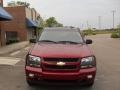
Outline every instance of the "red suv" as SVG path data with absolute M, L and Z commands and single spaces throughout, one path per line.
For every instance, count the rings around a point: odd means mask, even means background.
M 26 75 L 26 79 L 28 84 L 31 85 L 35 84 L 35 82 L 40 81 L 42 82 L 47 81 L 53 81 L 62 82 L 60 81 L 66 82 L 64 81 L 72 82 L 83 83 L 86 85 L 91 86 L 93 85 L 96 73 L 96 59 L 94 55 L 89 48 L 87 44 L 91 44 L 92 42 L 93 41 L 89 39 L 85 41 L 79 29 L 73 28 L 46 28 L 41 34 L 39 39 L 35 41 L 34 39 L 30 41 L 36 43 L 31 49 L 26 57 L 26 63 L 25 67 Z

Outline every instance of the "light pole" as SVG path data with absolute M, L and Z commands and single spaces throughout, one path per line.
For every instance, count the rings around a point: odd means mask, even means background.
M 87 24 L 87 28 L 90 29 L 90 26 L 88 21 L 86 22 Z
M 98 25 L 100 31 L 101 28 L 101 16 L 99 16 L 98 19 Z
M 117 11 L 114 10 L 112 11 L 113 17 L 113 30 L 115 27 L 114 28 L 115 18 L 114 20 L 115 13 Z
M 81 24 L 80 27 L 81 31 L 83 28 L 83 24 Z

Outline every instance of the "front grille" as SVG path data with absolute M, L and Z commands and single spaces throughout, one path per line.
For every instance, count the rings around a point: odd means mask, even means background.
M 43 70 L 47 71 L 45 70 L 49 71 L 53 70 L 51 71 L 55 70 L 53 71 L 58 70 L 65 71 L 63 70 L 68 71 L 72 71 L 70 70 L 75 71 L 79 70 L 79 67 L 80 63 L 79 58 L 43 58 L 42 65 Z M 64 65 L 57 65 L 58 62 L 63 62 L 67 64 Z
M 75 65 L 67 65 L 63 66 L 51 65 L 44 65 L 44 69 L 45 68 L 48 70 L 73 70 L 77 68 L 77 66 Z
M 79 58 L 44 58 L 44 61 L 49 62 L 79 62 Z

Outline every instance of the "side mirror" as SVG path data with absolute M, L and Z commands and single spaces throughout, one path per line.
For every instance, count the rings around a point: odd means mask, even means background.
M 87 39 L 86 42 L 86 44 L 92 44 L 94 42 L 90 39 Z
M 37 42 L 36 39 L 30 39 L 29 42 L 32 43 L 36 43 Z

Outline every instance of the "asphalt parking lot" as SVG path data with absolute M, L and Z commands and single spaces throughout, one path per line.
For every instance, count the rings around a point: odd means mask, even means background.
M 26 55 L 28 50 L 30 46 L 22 49 L 18 51 L 7 54 L 0 57 L 3 58 L 7 61 L 8 59 L 11 61 L 6 64 L 2 65 L 1 62 L 2 62 L 0 58 L 0 90 L 119 90 L 120 88 L 120 51 L 120 39 L 114 39 L 108 38 L 111 36 L 109 35 L 104 34 L 102 35 L 97 35 L 86 37 L 93 40 L 93 44 L 91 45 L 90 46 L 97 58 L 97 75 L 95 80 L 95 84 L 91 88 L 80 86 L 43 86 L 36 85 L 38 86 L 31 87 L 28 85 L 27 84 L 25 78 L 24 66 L 25 62 L 25 55 Z M 10 63 L 12 64 L 9 64 Z

